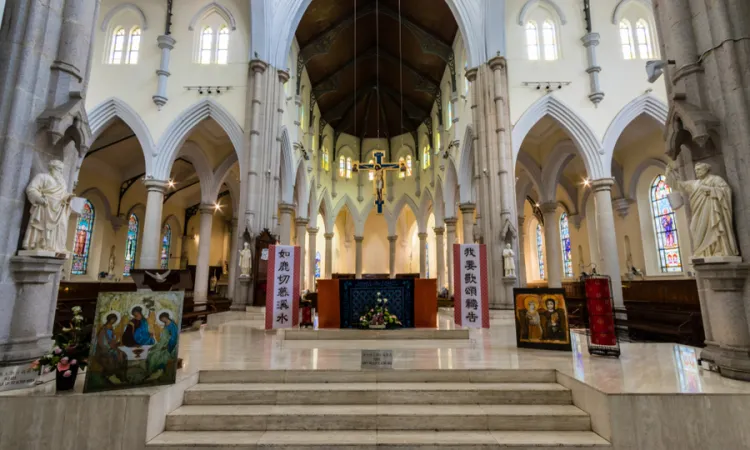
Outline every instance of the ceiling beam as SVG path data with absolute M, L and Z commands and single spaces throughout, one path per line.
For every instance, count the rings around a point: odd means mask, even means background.
M 431 111 L 415 103 L 404 95 L 403 100 L 404 109 L 410 117 L 421 120 L 426 116 L 429 116 Z M 399 92 L 394 90 L 387 86 L 379 85 L 382 92 L 390 96 L 395 100 L 397 104 L 400 104 L 401 96 Z
M 390 138 L 389 128 L 388 125 L 387 118 L 381 97 L 379 94 L 377 97 L 378 101 L 378 105 L 380 114 L 380 119 L 382 122 L 386 138 Z M 380 138 L 380 132 L 378 134 L 377 138 Z
M 342 73 L 352 66 L 357 62 L 364 61 L 375 57 L 377 53 L 377 46 L 371 46 L 371 47 L 352 58 L 333 72 L 321 80 L 313 84 L 312 90 L 318 98 L 330 92 L 334 92 L 338 90 Z
M 423 114 L 423 110 L 411 110 L 410 112 L 410 107 L 404 105 L 404 109 L 406 113 L 403 117 L 408 122 L 403 126 L 399 133 L 403 133 L 407 130 L 413 129 L 417 129 L 424 117 Z M 401 110 L 400 98 L 394 95 L 394 93 L 389 90 L 387 91 L 383 91 L 386 95 L 394 104 L 399 111 Z M 401 118 L 399 118 L 399 122 L 401 122 Z
M 369 119 L 369 115 L 371 107 L 371 104 L 373 96 L 373 91 L 370 91 L 367 98 L 365 102 L 365 116 L 364 116 L 362 132 L 360 138 L 362 140 L 364 139 L 367 131 L 367 124 Z M 360 160 L 362 159 L 362 155 L 360 153 Z M 357 133 L 356 126 L 354 132 Z M 361 150 L 361 145 L 360 148 Z
M 375 81 L 370 81 L 361 87 L 354 95 L 330 109 L 325 113 L 326 119 L 329 124 L 336 121 L 343 119 L 353 106 L 366 94 L 372 90 L 375 85 Z
M 333 24 L 323 32 L 313 38 L 300 49 L 299 56 L 303 64 L 306 64 L 315 56 L 328 53 L 332 45 L 340 33 L 349 26 L 355 22 L 355 14 L 352 14 Z M 371 3 L 356 11 L 356 18 L 357 20 L 370 14 L 375 11 L 374 4 Z
M 437 56 L 447 63 L 453 51 L 451 45 L 444 42 L 438 37 L 433 34 L 428 30 L 413 22 L 402 14 L 400 17 L 402 25 L 409 29 L 418 41 L 423 52 L 429 53 Z M 380 6 L 379 12 L 399 22 L 399 13 L 385 6 Z
M 404 60 L 380 48 L 379 50 L 380 54 L 384 59 L 397 65 L 401 65 L 418 81 L 416 90 L 418 90 L 434 94 L 439 87 L 439 81 L 434 80 L 431 76 L 424 73 Z M 425 86 L 420 88 L 420 85 L 424 85 Z

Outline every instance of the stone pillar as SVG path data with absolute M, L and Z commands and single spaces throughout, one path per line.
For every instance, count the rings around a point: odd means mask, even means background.
M 180 265 L 180 269 L 187 269 L 188 263 L 188 249 L 189 243 L 193 237 L 186 234 L 182 236 L 181 245 Z
M 454 217 L 443 219 L 446 226 L 447 234 L 446 238 L 447 252 L 448 283 L 449 294 L 453 296 L 454 286 L 454 270 L 453 249 L 456 238 L 456 227 L 457 219 Z
M 610 178 L 606 179 L 593 180 L 590 185 L 594 191 L 598 240 L 600 255 L 600 259 L 603 264 L 600 273 L 611 276 L 611 285 L 616 307 L 624 308 L 621 275 L 619 264 L 619 260 L 611 195 L 611 188 L 614 184 L 614 180 Z
M 444 276 L 445 278 L 445 259 L 444 236 L 445 228 L 441 227 L 435 227 L 434 230 L 436 238 L 436 253 L 437 265 L 436 263 L 437 277 L 436 275 L 438 289 L 442 289 L 445 285 Z
M 251 285 L 252 285 L 250 277 L 246 277 L 240 276 L 238 279 L 238 288 L 232 303 L 231 310 L 236 311 L 245 311 L 247 306 L 249 305 Z
M 553 201 L 539 205 L 543 214 L 544 220 L 545 245 L 546 253 L 546 263 L 545 267 L 547 275 L 548 287 L 553 288 L 558 288 L 562 287 L 562 259 L 560 233 L 559 226 L 557 220 L 557 203 Z M 611 242 L 611 245 L 616 245 L 614 237 Z
M 151 98 L 159 110 L 168 102 L 167 93 L 167 81 L 170 74 L 169 70 L 170 54 L 176 42 L 170 35 L 162 35 L 157 38 L 158 47 L 161 49 L 161 58 L 160 67 L 156 72 L 158 78 L 157 89 L 157 93 Z
M 315 274 L 316 268 L 316 262 L 317 250 L 316 246 L 317 242 L 316 240 L 319 229 L 310 227 L 312 228 L 307 228 L 308 238 L 308 242 L 309 266 L 308 270 L 309 278 L 309 285 L 308 287 L 310 291 L 317 291 L 316 286 L 316 278 Z
M 50 351 L 58 284 L 54 282 L 55 278 L 59 273 L 65 261 L 63 258 L 48 258 L 24 256 L 11 257 L 10 264 L 14 279 L 18 287 L 15 305 L 12 315 L 8 337 L 0 340 L 0 365 L 10 365 L 27 363 Z
M 355 244 L 355 278 L 360 279 L 362 275 L 362 245 L 364 238 L 363 236 L 354 236 Z
M 279 210 L 280 218 L 279 222 L 280 226 L 279 235 L 279 240 L 281 245 L 290 245 L 291 241 L 291 222 L 292 214 L 295 209 L 293 204 L 279 203 Z
M 325 279 L 331 279 L 332 275 L 332 265 L 333 253 L 332 240 L 334 236 L 334 233 L 324 233 L 325 241 Z
M 395 278 L 396 272 L 396 247 L 398 236 L 393 234 L 392 236 L 388 236 L 389 246 L 389 275 L 391 279 Z
M 148 179 L 143 181 L 147 191 L 147 201 L 145 218 L 141 244 L 140 249 L 139 268 L 146 269 L 156 269 L 160 268 L 160 251 L 162 223 L 161 223 L 164 198 L 168 185 L 166 181 Z
M 228 298 L 234 300 L 237 278 L 237 271 L 239 263 L 239 250 L 242 246 L 243 239 L 239 236 L 238 229 L 238 218 L 234 216 L 230 223 L 230 231 L 228 272 Z
M 199 210 L 200 218 L 199 239 L 198 252 L 196 266 L 196 278 L 194 281 L 194 304 L 201 304 L 206 303 L 207 299 L 209 266 L 210 264 L 209 258 L 210 254 L 212 225 L 213 216 L 215 209 L 214 205 L 206 204 L 201 204 Z
M 295 221 L 296 229 L 296 240 L 295 245 L 299 247 L 300 255 L 300 283 L 301 289 L 305 289 L 305 282 L 306 278 L 305 273 L 306 261 L 305 257 L 306 253 L 306 227 L 309 221 L 305 218 L 299 218 Z
M 476 207 L 476 205 L 472 203 L 464 203 L 459 205 L 460 210 L 462 214 L 463 238 L 463 244 L 470 244 L 474 243 L 473 231 L 474 229 L 474 214 Z
M 518 262 L 516 270 L 516 275 L 518 279 L 520 287 L 526 287 L 527 283 L 526 276 L 525 253 L 526 237 L 524 224 L 525 218 L 522 216 L 518 216 Z
M 420 278 L 426 278 L 426 257 L 427 259 L 426 250 L 426 241 L 428 234 L 425 232 L 419 232 L 418 235 L 420 248 L 419 249 L 419 262 Z

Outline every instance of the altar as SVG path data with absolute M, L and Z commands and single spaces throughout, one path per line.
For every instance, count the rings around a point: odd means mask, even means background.
M 317 307 L 319 329 L 358 328 L 359 316 L 376 303 L 378 291 L 383 298 L 387 298 L 389 311 L 400 319 L 404 328 L 437 328 L 437 281 L 433 279 L 318 279 L 317 284 L 318 294 Z

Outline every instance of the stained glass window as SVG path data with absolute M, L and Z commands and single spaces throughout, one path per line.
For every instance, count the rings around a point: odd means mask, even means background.
M 568 216 L 565 212 L 561 215 L 560 222 L 560 232 L 561 240 L 564 277 L 568 278 L 572 278 L 574 275 L 572 267 L 571 245 Z
M 620 37 L 623 55 L 624 59 L 631 60 L 635 58 L 635 53 L 632 40 L 631 27 L 630 22 L 624 19 L 620 23 Z
M 218 36 L 217 53 L 217 64 L 227 64 L 228 60 L 229 34 L 229 28 L 225 25 L 220 28 Z
M 345 160 L 344 156 L 340 156 L 339 163 L 339 176 L 343 178 L 345 175 Z
M 347 179 L 351 179 L 352 173 L 352 161 L 351 157 L 347 157 L 346 160 L 346 177 Z
M 441 138 L 440 133 L 436 131 L 435 134 L 434 141 L 435 139 L 435 151 L 436 153 L 440 151 L 441 142 Z
M 129 51 L 128 53 L 127 64 L 137 64 L 138 62 L 141 38 L 141 29 L 137 27 L 131 31 L 130 36 Z
M 406 166 L 405 160 L 402 156 L 400 159 L 399 157 L 399 166 L 405 168 Z M 402 179 L 406 177 L 406 171 L 404 170 L 400 170 L 399 173 L 399 178 Z
M 446 108 L 446 129 L 450 129 L 451 126 L 453 121 L 453 105 L 450 99 L 447 103 Z
M 636 33 L 639 56 L 642 59 L 650 59 L 653 55 L 648 22 L 641 18 L 636 24 Z
M 412 174 L 412 159 L 411 155 L 407 155 L 406 160 L 406 176 L 411 176 Z
M 653 216 L 657 250 L 661 272 L 665 273 L 678 272 L 682 272 L 681 258 L 679 246 L 678 234 L 675 214 L 667 197 L 671 193 L 671 189 L 668 185 L 664 176 L 659 174 L 651 184 L 650 195 L 651 207 Z
M 557 49 L 555 27 L 553 23 L 549 20 L 544 22 L 542 29 L 543 44 L 544 50 L 544 59 L 549 61 L 550 60 L 557 60 Z
M 72 274 L 77 275 L 87 274 L 87 265 L 90 247 L 91 237 L 94 225 L 95 217 L 95 213 L 93 205 L 87 200 L 84 205 L 82 213 L 77 222 L 74 245 L 72 259 Z
M 162 233 L 162 238 L 160 258 L 160 263 L 161 269 L 168 269 L 169 267 L 170 250 L 171 242 L 171 228 L 169 224 L 165 224 Z
M 431 164 L 431 156 L 429 146 L 425 146 L 423 152 L 423 169 L 426 169 L 425 170 L 429 168 Z
M 539 60 L 539 51 L 538 32 L 536 22 L 531 21 L 526 24 L 526 29 L 527 51 L 529 60 Z
M 543 233 L 541 225 L 537 223 L 536 232 L 536 238 L 537 254 L 539 273 L 539 279 L 545 279 L 544 255 L 543 242 Z
M 315 264 L 315 277 L 316 279 L 320 278 L 321 274 L 321 255 L 319 251 L 316 251 Z
M 123 276 L 130 276 L 131 269 L 134 268 L 135 263 L 139 225 L 138 217 L 134 214 L 130 214 L 128 221 L 128 226 L 126 243 L 126 247 L 124 267 Z
M 201 33 L 200 44 L 200 55 L 199 62 L 202 64 L 210 64 L 211 60 L 213 45 L 213 31 L 211 27 L 205 27 Z
M 119 28 L 114 31 L 111 50 L 110 55 L 110 64 L 121 64 L 123 59 L 123 55 L 125 47 L 125 31 L 123 28 Z

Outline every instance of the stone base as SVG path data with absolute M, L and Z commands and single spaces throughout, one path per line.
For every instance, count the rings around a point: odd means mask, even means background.
M 742 262 L 742 257 L 738 256 L 713 256 L 709 257 L 691 257 L 691 262 L 694 264 L 723 264 L 730 263 L 737 264 Z
M 718 367 L 719 373 L 724 377 L 744 381 L 750 381 L 750 348 L 732 348 L 722 347 L 716 352 L 715 363 Z
M 23 257 L 39 257 L 48 258 L 67 259 L 68 254 L 64 253 L 58 253 L 54 251 L 40 250 L 18 250 L 18 256 Z
M 287 330 L 279 330 L 278 334 L 281 339 L 288 340 L 444 340 L 448 339 L 455 340 L 465 340 L 469 339 L 469 329 L 442 330 L 434 329 L 414 329 L 380 330 L 336 329 L 321 329 L 317 330 L 299 329 L 289 329 Z

